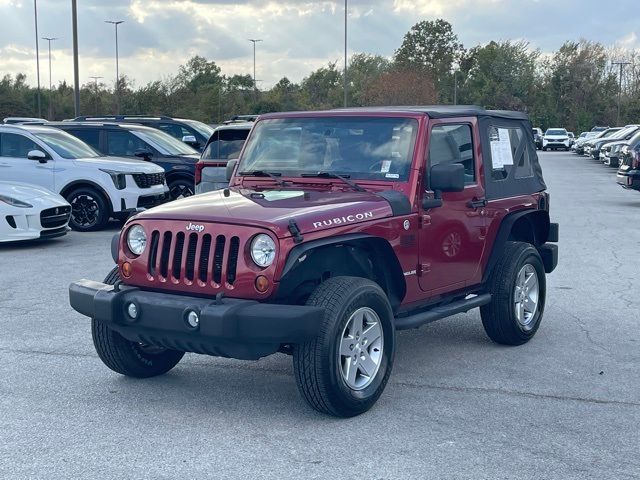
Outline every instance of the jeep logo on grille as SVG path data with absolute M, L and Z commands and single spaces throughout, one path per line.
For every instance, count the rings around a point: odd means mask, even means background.
M 195 231 L 199 233 L 203 231 L 204 231 L 205 227 L 204 225 L 190 223 L 186 226 L 186 230 L 189 231 Z

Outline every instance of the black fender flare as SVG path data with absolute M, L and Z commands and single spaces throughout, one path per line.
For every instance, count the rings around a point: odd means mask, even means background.
M 361 233 L 356 233 L 329 237 L 311 241 L 300 244 L 291 249 L 288 255 L 279 279 L 280 283 L 292 272 L 297 264 L 305 258 L 307 254 L 317 249 L 332 246 L 346 245 L 357 246 L 366 245 L 374 250 L 375 257 L 384 261 L 385 280 L 386 284 L 381 286 L 388 296 L 392 307 L 395 311 L 406 295 L 406 284 L 402 268 L 393 249 L 387 240 L 377 236 Z
M 531 224 L 534 232 L 534 246 L 539 247 L 545 243 L 549 237 L 550 227 L 550 220 L 548 212 L 544 210 L 532 209 L 526 209 L 508 214 L 502 221 L 492 247 L 491 253 L 484 272 L 482 282 L 487 282 L 495 264 L 496 264 L 502 251 L 512 232 L 513 228 L 517 221 L 526 218 L 532 222 L 542 223 L 542 228 L 536 227 L 534 223 Z
M 103 196 L 107 203 L 110 217 L 113 213 L 112 199 L 104 189 L 98 184 L 90 180 L 74 180 L 66 185 L 60 189 L 60 195 L 66 199 L 66 195 L 70 193 L 74 189 L 78 187 L 89 187 L 94 189 Z

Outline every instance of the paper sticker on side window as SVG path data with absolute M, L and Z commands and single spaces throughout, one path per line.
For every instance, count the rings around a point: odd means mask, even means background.
M 509 129 L 505 128 L 490 127 L 489 137 L 490 141 L 492 166 L 493 170 L 501 170 L 507 165 L 514 165 L 513 154 Z

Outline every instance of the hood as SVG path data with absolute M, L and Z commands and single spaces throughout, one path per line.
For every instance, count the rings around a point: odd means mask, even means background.
M 257 226 L 270 229 L 279 237 L 290 236 L 289 221 L 294 219 L 302 234 L 348 225 L 352 225 L 394 215 L 391 206 L 383 197 L 370 192 L 347 192 L 304 190 L 284 190 L 258 191 L 231 188 L 193 196 L 156 207 L 136 215 L 136 220 L 180 220 L 188 224 L 192 222 L 207 222 Z
M 0 181 L 0 195 L 5 195 L 19 200 L 26 201 L 38 198 L 49 197 L 52 199 L 58 199 L 66 203 L 61 196 L 45 188 L 35 185 L 17 182 L 8 182 Z
M 164 172 L 163 168 L 153 163 L 142 160 L 119 157 L 101 156 L 102 157 L 88 158 L 82 158 L 73 160 L 79 165 L 98 168 L 102 168 L 124 173 L 146 173 L 151 174 Z

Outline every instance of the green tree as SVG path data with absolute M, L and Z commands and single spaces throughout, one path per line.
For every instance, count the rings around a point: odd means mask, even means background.
M 349 106 L 361 106 L 365 105 L 364 95 L 369 85 L 376 81 L 383 74 L 389 70 L 391 66 L 390 60 L 382 56 L 359 53 L 352 56 L 349 62 L 348 71 L 349 93 Z
M 440 94 L 440 100 L 444 102 L 451 102 L 453 95 L 453 70 L 460 60 L 464 52 L 464 47 L 459 41 L 450 23 L 442 19 L 431 21 L 422 21 L 414 25 L 405 35 L 401 46 L 395 53 L 394 60 L 397 66 L 405 70 L 426 71 L 430 74 Z

